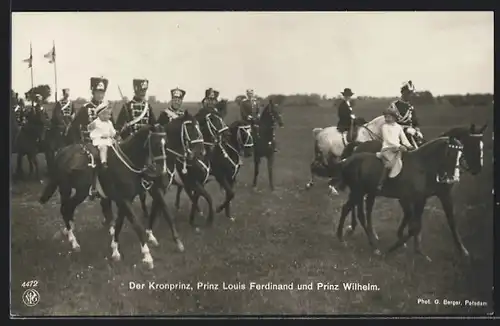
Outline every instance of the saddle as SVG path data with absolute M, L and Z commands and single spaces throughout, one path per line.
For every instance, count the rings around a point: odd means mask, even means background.
M 358 132 L 359 126 L 353 125 L 351 129 L 350 127 L 347 131 L 342 131 L 342 139 L 344 143 L 344 146 L 346 146 L 356 140 Z
M 61 149 L 56 155 L 57 169 L 63 170 L 67 172 L 78 170 L 84 170 L 90 167 L 94 168 L 99 161 L 99 153 L 97 148 L 91 144 L 72 144 L 74 145 L 67 146 Z

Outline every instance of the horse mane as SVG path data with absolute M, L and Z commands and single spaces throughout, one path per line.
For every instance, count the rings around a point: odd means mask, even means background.
M 441 137 L 452 137 L 459 138 L 470 135 L 470 131 L 468 127 L 464 127 L 462 126 L 460 127 L 455 127 L 441 134 Z
M 427 151 L 429 148 L 434 146 L 438 143 L 439 143 L 450 140 L 448 136 L 443 136 L 431 140 L 425 143 L 421 146 L 413 151 L 412 152 L 412 153 L 423 152 Z

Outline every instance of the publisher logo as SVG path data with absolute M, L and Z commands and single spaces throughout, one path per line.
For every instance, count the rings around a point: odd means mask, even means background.
M 29 307 L 33 307 L 35 306 L 39 303 L 40 299 L 40 295 L 38 291 L 34 289 L 28 289 L 23 293 L 22 298 L 24 304 Z

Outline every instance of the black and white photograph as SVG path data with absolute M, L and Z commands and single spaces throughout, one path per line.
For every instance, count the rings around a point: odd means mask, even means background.
M 333 316 L 352 315 L 427 316 L 460 315 L 491 316 L 493 312 L 493 268 L 494 14 L 486 11 L 338 12 L 202 12 L 13 12 L 11 18 L 10 200 L 10 318 L 37 316 Z

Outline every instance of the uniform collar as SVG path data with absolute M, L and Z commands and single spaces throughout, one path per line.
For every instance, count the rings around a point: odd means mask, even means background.
M 90 103 L 94 105 L 95 106 L 97 106 L 103 102 L 100 103 L 98 102 L 94 99 L 92 99 Z
M 132 100 L 132 102 L 137 103 L 145 103 L 146 101 L 146 99 L 140 99 L 135 96 L 134 96 Z

